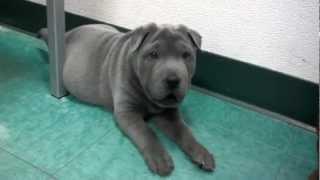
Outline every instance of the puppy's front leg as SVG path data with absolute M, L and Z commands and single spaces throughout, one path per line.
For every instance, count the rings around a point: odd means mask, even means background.
M 188 128 L 184 122 L 178 109 L 170 109 L 154 117 L 154 120 L 157 126 L 174 141 L 178 144 L 185 153 L 190 157 L 193 162 L 197 164 L 203 169 L 209 171 L 213 171 L 215 167 L 215 163 L 212 155 L 208 151 L 208 150 L 199 143 L 197 141 L 192 134 L 191 130 Z
M 162 176 L 169 175 L 174 168 L 172 159 L 167 152 L 160 143 L 154 132 L 147 125 L 140 114 L 136 112 L 127 111 L 115 113 L 116 119 L 118 125 L 122 130 L 132 141 L 136 146 L 143 156 L 150 169 L 154 172 Z

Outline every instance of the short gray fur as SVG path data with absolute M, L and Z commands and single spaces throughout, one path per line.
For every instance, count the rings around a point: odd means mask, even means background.
M 66 89 L 80 100 L 93 104 L 102 105 L 108 110 L 113 112 L 117 123 L 122 132 L 130 138 L 143 156 L 151 171 L 163 176 L 171 173 L 174 167 L 172 159 L 159 141 L 152 129 L 148 127 L 146 120 L 151 118 L 162 131 L 170 138 L 179 145 L 195 164 L 208 171 L 213 171 L 215 165 L 213 157 L 202 145 L 198 143 L 185 123 L 178 107 L 191 85 L 191 79 L 195 72 L 196 54 L 201 45 L 201 37 L 197 32 L 182 25 L 175 26 L 167 25 L 160 26 L 151 23 L 126 33 L 118 32 L 115 28 L 100 24 L 80 26 L 66 33 L 66 59 L 63 69 L 63 79 Z

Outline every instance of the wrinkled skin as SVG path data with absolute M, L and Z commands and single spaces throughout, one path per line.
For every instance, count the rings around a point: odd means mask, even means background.
M 136 146 L 144 158 L 150 170 L 162 176 L 169 175 L 175 167 L 169 154 L 160 143 L 154 132 L 149 128 L 145 119 L 152 117 L 156 125 L 175 142 L 179 145 L 182 150 L 189 156 L 191 160 L 201 168 L 211 172 L 215 167 L 213 156 L 207 151 L 205 147 L 198 143 L 184 122 L 178 108 L 186 94 L 195 70 L 196 54 L 201 45 L 201 38 L 198 33 L 182 25 L 177 26 L 148 24 L 126 33 L 121 33 L 108 25 L 87 25 L 76 28 L 66 33 L 66 59 L 63 71 L 63 78 L 66 89 L 73 95 L 85 102 L 101 105 L 114 112 L 115 118 L 120 129 Z

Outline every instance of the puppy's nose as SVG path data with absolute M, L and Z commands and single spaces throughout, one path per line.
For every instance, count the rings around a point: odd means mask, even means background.
M 180 79 L 175 75 L 170 75 L 172 76 L 168 76 L 166 79 L 166 83 L 168 88 L 170 89 L 174 89 L 178 87 L 180 82 Z

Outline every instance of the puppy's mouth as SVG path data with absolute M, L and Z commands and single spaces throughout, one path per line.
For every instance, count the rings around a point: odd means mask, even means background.
M 162 101 L 167 103 L 168 104 L 173 104 L 179 102 L 177 96 L 172 93 L 168 94 L 167 96 L 164 96 L 166 97 L 162 99 Z
M 176 107 L 182 100 L 183 99 L 182 96 L 180 96 L 174 93 L 170 93 L 168 94 L 163 98 L 159 100 L 158 99 L 158 104 L 165 107 Z

